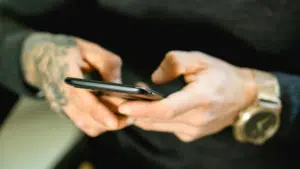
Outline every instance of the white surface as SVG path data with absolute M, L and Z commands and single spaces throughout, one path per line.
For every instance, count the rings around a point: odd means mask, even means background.
M 48 104 L 44 101 L 33 100 L 28 98 L 22 98 L 17 104 L 12 112 L 10 117 L 1 128 L 0 133 L 0 169 L 50 169 L 74 144 L 80 137 L 80 133 L 77 128 L 75 128 L 71 122 L 65 118 L 63 118 L 50 110 Z

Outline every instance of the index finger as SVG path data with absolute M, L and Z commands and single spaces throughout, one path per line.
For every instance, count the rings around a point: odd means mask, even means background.
M 105 81 L 115 82 L 119 83 L 121 80 L 121 72 L 122 62 L 121 58 L 112 52 L 107 50 L 96 44 L 82 39 L 76 38 L 78 47 L 80 48 L 80 51 L 85 61 L 89 63 L 90 65 L 98 70 Z
M 195 108 L 199 105 L 200 101 L 199 96 L 192 91 L 193 87 L 189 85 L 182 90 L 178 92 L 174 93 L 170 95 L 166 98 L 162 100 L 158 101 L 149 102 L 145 101 L 129 101 L 125 102 L 119 106 L 119 112 L 122 114 L 128 115 L 134 117 L 156 118 L 159 119 L 171 119 L 182 113 Z

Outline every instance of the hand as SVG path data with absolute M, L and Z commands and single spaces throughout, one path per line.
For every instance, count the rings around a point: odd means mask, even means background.
M 187 84 L 182 90 L 172 94 L 165 99 L 158 101 L 151 102 L 139 101 L 129 101 L 122 103 L 119 107 L 119 112 L 125 115 L 135 118 L 135 125 L 146 130 L 174 133 L 177 137 L 183 141 L 188 142 L 220 131 L 233 123 L 236 118 L 239 111 L 248 106 L 256 99 L 256 86 L 250 70 L 237 67 L 225 62 L 212 57 L 200 52 L 193 52 L 173 51 L 168 53 L 156 71 L 152 75 L 153 82 L 160 84 L 166 83 L 182 75 L 183 75 Z
M 96 69 L 101 75 L 105 81 L 116 82 L 121 82 L 121 58 L 111 52 L 106 50 L 95 44 L 78 38 L 62 35 L 56 35 L 41 33 L 36 33 L 28 37 L 24 43 L 22 59 L 22 66 L 26 82 L 42 90 L 45 94 L 53 110 L 57 112 L 63 112 L 82 130 L 87 134 L 91 136 L 96 136 L 107 130 L 114 130 L 122 128 L 127 125 L 128 119 L 123 117 L 117 117 L 115 113 L 107 106 L 91 93 L 87 90 L 79 89 L 70 86 L 64 83 L 65 77 L 72 77 L 83 78 L 83 73 Z M 120 99 L 109 97 L 101 97 L 101 101 L 109 102 L 114 105 L 118 105 L 124 101 Z

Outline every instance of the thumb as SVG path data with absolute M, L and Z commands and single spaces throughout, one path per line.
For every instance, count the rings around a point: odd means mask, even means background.
M 185 75 L 192 74 L 204 69 L 205 67 L 203 63 L 199 57 L 191 52 L 177 51 L 170 51 L 172 52 L 168 52 L 158 68 L 156 69 L 152 75 L 152 80 L 154 83 L 161 84 L 166 83 L 175 79 L 182 75 Z
M 77 37 L 77 44 L 81 52 L 82 58 L 98 71 L 101 75 L 104 81 L 114 82 L 119 83 L 121 82 L 121 73 L 122 61 L 120 57 L 113 53 L 105 49 L 94 43 L 86 41 L 87 40 L 78 39 Z

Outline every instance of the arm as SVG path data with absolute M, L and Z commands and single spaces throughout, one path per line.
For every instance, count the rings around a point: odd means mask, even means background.
M 174 93 L 162 100 L 153 102 L 133 101 L 128 101 L 122 104 L 119 108 L 119 113 L 136 118 L 135 125 L 146 130 L 166 132 L 174 133 L 181 140 L 187 142 L 193 141 L 206 136 L 218 133 L 225 128 L 236 124 L 237 116 L 240 120 L 241 111 L 254 113 L 259 112 L 257 108 L 257 94 L 259 88 L 252 69 L 247 69 L 231 65 L 221 60 L 200 52 L 171 51 L 165 57 L 161 64 L 152 75 L 152 79 L 154 83 L 161 84 L 167 83 L 180 76 L 183 75 L 187 84 L 182 90 Z M 300 95 L 296 93 L 300 91 L 300 78 L 295 75 L 290 75 L 282 73 L 275 73 L 280 84 L 283 107 L 281 122 L 281 131 L 277 134 L 281 140 L 294 140 L 289 138 L 297 136 L 294 134 L 297 128 L 295 120 L 300 107 Z M 259 123 L 261 118 L 255 119 L 247 126 L 248 135 L 254 133 L 252 138 L 259 138 L 254 142 L 259 143 L 263 131 L 261 127 L 257 128 L 257 125 L 250 125 Z M 241 125 L 238 126 L 243 136 L 245 133 L 245 125 L 247 121 Z M 244 115 L 241 119 L 247 119 L 252 115 L 247 113 L 242 113 Z M 273 81 L 266 81 L 267 87 L 273 85 Z M 264 116 L 255 116 L 259 118 Z
M 121 99 L 102 98 L 108 100 L 103 103 L 93 94 L 87 90 L 79 90 L 64 83 L 65 77 L 72 77 L 83 78 L 83 71 L 90 71 L 94 69 L 98 71 L 105 81 L 121 82 L 121 68 L 122 62 L 119 56 L 109 51 L 94 43 L 68 35 L 45 33 L 35 31 L 17 22 L 24 20 L 13 18 L 16 14 L 10 15 L 3 12 L 4 8 L 0 1 L 0 75 L 1 83 L 11 90 L 21 94 L 33 94 L 32 89 L 28 84 L 43 91 L 52 109 L 57 112 L 64 113 L 82 130 L 87 134 L 91 136 L 96 136 L 106 131 L 107 129 L 112 130 L 120 129 L 127 126 L 128 122 L 127 118 L 118 118 L 105 103 L 109 102 L 110 105 L 116 105 L 120 104 Z M 32 14 L 19 14 L 18 16 L 38 16 L 38 12 L 28 9 L 21 4 L 18 4 L 23 11 L 30 11 Z M 39 3 L 49 8 L 48 1 L 29 0 L 32 3 L 38 3 L 32 8 L 40 7 Z M 50 28 L 47 27 L 44 31 L 49 32 Z M 54 25 L 58 30 L 60 25 Z M 51 0 L 52 4 L 57 1 Z M 24 21 L 31 19 L 27 17 Z M 41 29 L 38 25 L 36 29 Z M 15 10 L 6 10 L 7 11 L 17 11 Z M 32 21 L 39 22 L 37 19 Z

